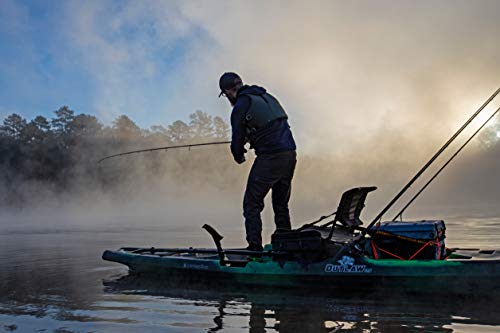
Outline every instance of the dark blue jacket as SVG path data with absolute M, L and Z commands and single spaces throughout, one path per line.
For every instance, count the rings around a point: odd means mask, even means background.
M 237 99 L 231 114 L 232 138 L 231 147 L 231 151 L 236 162 L 241 164 L 244 160 L 244 155 L 245 151 L 244 146 L 246 142 L 250 142 L 250 148 L 255 149 L 256 155 L 260 155 L 271 154 L 291 150 L 295 150 L 296 146 L 287 119 L 278 119 L 271 122 L 264 127 L 259 129 L 250 135 L 247 134 L 247 128 L 245 124 L 245 116 L 250 106 L 251 100 L 246 94 L 260 95 L 267 91 L 263 88 L 255 85 L 251 86 L 246 85 L 238 90 Z

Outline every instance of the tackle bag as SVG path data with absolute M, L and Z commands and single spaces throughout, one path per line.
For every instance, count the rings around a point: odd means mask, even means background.
M 316 230 L 305 230 L 301 231 L 291 230 L 291 231 L 275 233 L 271 236 L 271 242 L 273 250 L 278 251 L 296 252 L 300 252 L 321 251 L 322 247 L 322 236 L 320 232 Z
M 309 261 L 315 261 L 320 260 L 324 257 L 325 242 L 320 232 L 316 230 L 291 230 L 289 231 L 279 231 L 274 233 L 271 237 L 271 243 L 273 251 L 281 252 L 282 253 L 281 257 L 288 257 L 289 259 L 293 259 Z

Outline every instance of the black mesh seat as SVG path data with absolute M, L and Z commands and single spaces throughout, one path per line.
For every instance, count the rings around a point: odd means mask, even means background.
M 333 222 L 339 221 L 343 225 L 347 227 L 355 227 L 359 226 L 363 224 L 360 219 L 360 215 L 362 210 L 365 206 L 365 201 L 368 193 L 373 191 L 377 189 L 377 187 L 372 186 L 370 187 L 360 187 L 351 189 L 343 193 L 339 205 L 337 209 L 335 220 Z

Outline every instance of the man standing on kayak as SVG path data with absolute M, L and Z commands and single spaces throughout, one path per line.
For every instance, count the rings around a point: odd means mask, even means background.
M 276 227 L 278 229 L 290 230 L 291 226 L 288 205 L 291 192 L 291 184 L 296 163 L 296 146 L 287 120 L 288 116 L 278 101 L 263 88 L 255 85 L 249 86 L 244 84 L 241 78 L 235 73 L 228 72 L 223 74 L 219 79 L 220 94 L 228 98 L 232 107 L 231 120 L 232 132 L 231 151 L 235 160 L 239 164 L 244 163 L 246 150 L 243 146 L 249 141 L 250 148 L 254 149 L 257 156 L 253 164 L 248 178 L 243 205 L 243 214 L 245 218 L 246 236 L 249 250 L 262 251 L 262 222 L 260 214 L 264 207 L 264 199 L 268 192 L 272 189 L 272 202 Z

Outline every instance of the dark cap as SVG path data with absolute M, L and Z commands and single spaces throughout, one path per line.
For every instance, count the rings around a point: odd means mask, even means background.
M 220 77 L 219 82 L 219 86 L 221 90 L 219 97 L 223 94 L 225 90 L 228 90 L 233 88 L 237 83 L 241 83 L 242 81 L 239 75 L 233 72 L 226 72 Z

